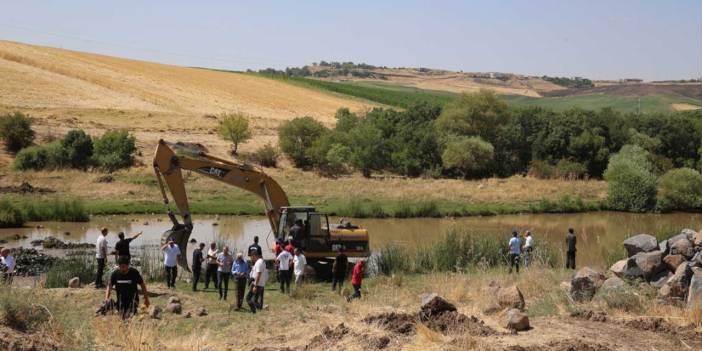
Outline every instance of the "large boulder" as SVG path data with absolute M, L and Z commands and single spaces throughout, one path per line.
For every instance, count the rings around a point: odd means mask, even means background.
M 601 287 L 602 292 L 603 291 L 607 291 L 621 289 L 625 287 L 626 283 L 624 280 L 616 276 L 613 276 L 604 281 Z
M 655 275 L 665 268 L 662 258 L 662 253 L 658 250 L 650 252 L 640 252 L 629 258 L 627 264 L 625 275 L 630 278 L 636 278 L 638 277 L 643 278 L 648 281 Z
M 80 281 L 79 277 L 74 277 L 70 279 L 68 283 L 68 287 L 74 289 L 80 288 Z
M 659 248 L 658 243 L 655 237 L 647 234 L 640 234 L 630 237 L 623 241 L 623 244 L 626 250 L 629 257 L 630 257 L 640 252 L 648 252 L 656 250 Z
M 497 293 L 497 301 L 500 306 L 504 308 L 515 308 L 521 310 L 525 309 L 525 301 L 523 295 L 517 286 L 511 286 L 513 287 L 503 288 L 499 289 Z
M 168 303 L 164 311 L 175 314 L 181 314 L 182 312 L 182 305 L 179 303 Z
M 686 234 L 681 234 L 669 239 L 670 247 L 670 255 L 681 255 L 689 259 L 694 255 L 694 247 L 692 242 L 688 238 Z
M 681 255 L 677 254 L 678 255 L 669 255 L 665 256 L 663 260 L 666 266 L 669 271 L 674 272 L 676 271 L 678 266 L 685 262 L 685 258 Z
M 605 280 L 605 276 L 601 273 L 589 267 L 584 267 L 576 273 L 571 282 L 571 289 L 570 293 L 574 300 L 579 301 L 590 301 L 595 294 L 598 288 L 602 285 Z
M 457 309 L 454 305 L 435 293 L 427 294 L 422 297 L 422 301 L 420 314 L 426 318 L 426 317 L 438 315 L 448 311 L 456 311 Z
M 686 264 L 682 264 L 677 267 L 675 272 L 659 290 L 659 295 L 664 298 L 684 298 L 688 290 L 688 289 L 692 275 L 692 269 Z
M 659 243 L 659 249 L 663 254 L 664 255 L 668 255 L 670 251 L 670 245 L 668 240 L 664 240 L 660 242 Z
M 508 329 L 516 331 L 522 331 L 530 329 L 530 326 L 528 317 L 526 314 L 515 308 L 516 309 L 511 309 L 506 312 L 505 317 L 505 321 L 504 326 Z
M 665 284 L 666 284 L 669 279 L 669 278 L 673 276 L 673 273 L 665 269 L 664 269 L 659 272 L 653 275 L 649 281 L 650 285 L 655 288 L 659 289 Z
M 616 276 L 619 277 L 623 277 L 625 274 L 627 266 L 627 259 L 623 259 L 623 260 L 618 261 L 611 266 L 609 270 Z
M 696 235 L 694 236 L 693 240 L 693 244 L 698 247 L 702 246 L 702 231 L 698 231 Z
M 683 229 L 680 234 L 684 234 L 690 241 L 694 241 L 696 236 L 698 233 L 697 231 L 687 228 L 685 229 Z
M 688 308 L 702 308 L 702 274 L 697 273 L 692 276 L 690 283 L 687 300 L 687 304 Z

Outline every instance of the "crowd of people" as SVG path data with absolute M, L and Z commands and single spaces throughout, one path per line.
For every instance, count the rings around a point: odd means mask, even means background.
M 242 310 L 244 303 L 249 307 L 250 312 L 255 313 L 264 308 L 264 294 L 269 275 L 258 236 L 254 236 L 254 242 L 247 248 L 246 257 L 242 251 L 232 255 L 228 246 L 218 247 L 216 242 L 210 243 L 209 248 L 205 251 L 206 244 L 201 242 L 193 251 L 191 265 L 192 274 L 191 289 L 197 293 L 200 283 L 204 290 L 210 289 L 210 284 L 218 292 L 220 300 L 227 301 L 231 279 L 236 289 L 236 310 Z M 139 304 L 138 289 L 146 292 L 146 286 L 143 278 L 138 270 L 131 266 L 131 254 L 129 248 L 132 241 L 140 236 L 141 232 L 129 237 L 120 232 L 113 252 L 117 266 L 112 272 L 106 286 L 103 279 L 108 254 L 108 228 L 102 228 L 96 244 L 97 271 L 95 281 L 95 289 L 106 289 L 105 298 L 107 304 L 110 300 L 111 292 L 116 291 L 115 307 L 124 318 L 134 314 Z M 274 265 L 281 294 L 291 294 L 291 285 L 298 289 L 303 283 L 307 265 L 307 260 L 301 247 L 295 247 L 293 240 L 289 237 L 286 241 L 277 240 L 273 252 L 275 256 Z M 178 272 L 177 266 L 182 253 L 179 247 L 174 241 L 170 239 L 160 247 L 164 257 L 163 261 L 167 289 L 175 289 Z M 332 266 L 332 290 L 340 292 L 349 267 L 349 262 L 343 247 L 339 247 L 337 255 Z M 352 270 L 352 284 L 354 292 L 348 299 L 361 298 L 361 284 L 364 271 L 364 262 L 360 259 Z M 148 295 L 144 294 L 144 305 L 149 305 Z M 204 263 L 205 275 L 201 275 Z

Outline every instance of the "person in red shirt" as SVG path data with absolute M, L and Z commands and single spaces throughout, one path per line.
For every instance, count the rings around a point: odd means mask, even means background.
M 361 287 L 364 269 L 365 264 L 364 260 L 360 260 L 356 262 L 356 263 L 353 269 L 351 282 L 354 290 L 354 293 L 348 298 L 349 302 L 352 299 L 361 298 Z
M 285 247 L 285 250 L 292 254 L 293 253 L 294 253 L 295 246 L 293 245 L 292 238 L 290 237 L 288 237 L 287 244 Z

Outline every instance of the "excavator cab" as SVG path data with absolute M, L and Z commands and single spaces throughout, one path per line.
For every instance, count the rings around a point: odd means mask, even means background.
M 294 247 L 301 247 L 304 251 L 326 253 L 330 252 L 330 237 L 328 217 L 326 213 L 317 213 L 314 207 L 304 206 L 290 207 L 281 207 L 280 223 L 278 227 L 277 239 L 284 242 L 291 237 Z M 291 230 L 296 223 L 301 227 L 296 233 Z

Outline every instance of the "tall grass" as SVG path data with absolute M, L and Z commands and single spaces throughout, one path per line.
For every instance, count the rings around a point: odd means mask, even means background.
M 158 246 L 144 246 L 136 250 L 136 254 L 132 260 L 134 267 L 138 269 L 145 281 L 150 282 L 164 282 L 166 277 L 165 268 L 163 264 L 163 254 Z
M 393 243 L 383 246 L 371 259 L 371 267 L 373 271 L 387 275 L 398 273 L 456 272 L 478 269 L 483 270 L 508 264 L 507 239 L 502 237 L 493 235 L 472 233 L 464 228 L 452 228 L 447 231 L 442 238 L 431 244 L 412 248 L 405 248 Z M 559 257 L 557 249 L 545 243 L 537 246 L 532 254 L 532 265 L 544 267 L 553 267 L 558 263 Z
M 62 200 L 58 199 L 52 199 L 44 201 L 32 201 L 20 202 L 18 205 L 28 221 L 59 221 L 84 222 L 90 219 L 83 202 L 77 199 Z
M 68 287 L 68 281 L 74 277 L 78 277 L 83 285 L 93 282 L 97 269 L 97 263 L 93 251 L 72 251 L 67 253 L 66 257 L 58 260 L 46 273 L 46 279 L 44 285 L 47 288 L 63 288 Z M 106 266 L 103 282 L 108 275 L 109 270 Z
M 20 209 L 15 206 L 8 200 L 0 200 L 0 228 L 5 228 L 20 227 L 24 224 L 26 220 L 23 214 Z

